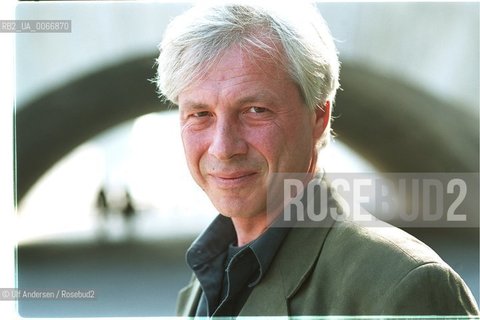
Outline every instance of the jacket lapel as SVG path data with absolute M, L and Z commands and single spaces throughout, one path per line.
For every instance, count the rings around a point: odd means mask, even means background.
M 269 269 L 260 283 L 254 288 L 243 307 L 239 315 L 242 316 L 257 316 L 261 315 L 270 316 L 274 316 L 289 315 L 288 300 L 292 298 L 308 277 L 317 261 L 326 238 L 335 221 L 328 213 L 326 218 L 313 227 L 298 226 L 294 226 L 290 231 L 280 248 Z M 329 199 L 330 204 L 341 211 L 341 206 L 332 196 Z
M 239 314 L 239 316 L 258 316 L 262 315 L 269 316 L 288 315 L 288 309 L 285 292 L 283 276 L 280 269 L 272 265 L 262 280 L 252 291 Z
M 288 306 L 287 301 L 293 297 L 308 276 L 315 265 L 328 232 L 333 224 L 333 220 L 330 220 L 322 226 L 317 228 L 293 228 L 289 233 L 263 280 L 255 287 L 246 302 L 239 315 L 242 316 L 253 316 L 266 315 L 271 316 L 288 315 Z
M 201 287 L 199 281 L 195 278 L 193 278 L 190 284 L 181 290 L 178 297 L 177 310 L 177 316 L 195 316 L 198 303 L 201 293 Z

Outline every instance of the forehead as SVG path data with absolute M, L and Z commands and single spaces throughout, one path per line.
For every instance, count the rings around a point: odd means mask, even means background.
M 259 49 L 246 50 L 238 46 L 234 46 L 224 51 L 214 63 L 206 69 L 204 73 L 199 79 L 194 81 L 183 90 L 179 96 L 179 104 L 184 96 L 201 96 L 203 91 L 206 95 L 213 90 L 224 92 L 243 90 L 251 93 L 255 92 L 261 95 L 266 95 L 270 91 L 282 90 L 282 87 L 293 82 L 285 69 L 282 61 L 282 57 L 278 54 L 270 54 Z

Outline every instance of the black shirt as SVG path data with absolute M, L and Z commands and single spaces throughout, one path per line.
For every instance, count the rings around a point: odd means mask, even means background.
M 236 240 L 236 233 L 231 219 L 220 214 L 191 246 L 187 252 L 187 262 L 195 274 L 201 285 L 202 293 L 197 309 L 196 316 L 237 316 L 252 290 L 261 280 L 268 269 L 276 253 L 289 229 L 272 227 L 268 228 L 260 237 L 241 247 L 235 246 Z

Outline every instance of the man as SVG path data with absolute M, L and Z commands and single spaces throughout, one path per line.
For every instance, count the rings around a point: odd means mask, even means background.
M 302 186 L 322 176 L 317 166 L 318 151 L 329 139 L 331 108 L 339 82 L 339 64 L 335 47 L 328 28 L 313 7 L 296 4 L 294 8 L 270 8 L 257 5 L 224 4 L 214 6 L 196 7 L 171 22 L 161 43 L 158 64 L 158 85 L 162 94 L 179 107 L 182 139 L 189 169 L 196 182 L 206 193 L 220 214 L 187 251 L 187 261 L 194 274 L 190 284 L 179 294 L 178 314 L 184 316 L 331 315 L 441 315 L 450 314 L 459 315 L 478 314 L 478 309 L 470 292 L 459 276 L 428 247 L 399 229 L 380 223 L 375 227 L 363 226 L 353 221 L 344 221 L 326 218 L 308 228 L 274 227 L 282 218 L 283 201 L 274 201 L 283 187 L 274 181 L 278 174 L 303 173 Z M 328 201 L 330 210 L 341 213 L 342 209 L 334 192 L 329 192 Z M 273 199 L 266 196 L 273 193 Z

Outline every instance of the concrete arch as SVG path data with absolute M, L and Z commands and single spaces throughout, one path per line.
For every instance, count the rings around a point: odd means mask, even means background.
M 381 169 L 386 171 L 409 172 L 444 171 L 449 172 L 478 172 L 479 157 L 478 116 L 474 117 L 401 82 L 375 73 L 357 65 L 345 62 L 342 71 L 342 90 L 338 95 L 335 108 L 336 119 L 333 125 L 336 135 Z M 150 112 L 166 110 L 168 105 L 161 102 L 155 92 L 155 86 L 148 81 L 155 76 L 154 55 L 147 55 L 112 66 L 68 83 L 20 108 L 16 115 L 16 195 L 19 202 L 35 182 L 54 164 L 77 146 L 105 130 L 122 122 Z
M 343 67 L 341 80 L 343 91 L 339 92 L 336 102 L 336 118 L 332 127 L 338 132 L 337 136 L 377 166 L 380 170 L 390 172 L 479 172 L 479 115 L 466 113 L 465 108 L 459 108 L 394 78 L 379 74 L 358 65 L 345 63 Z

